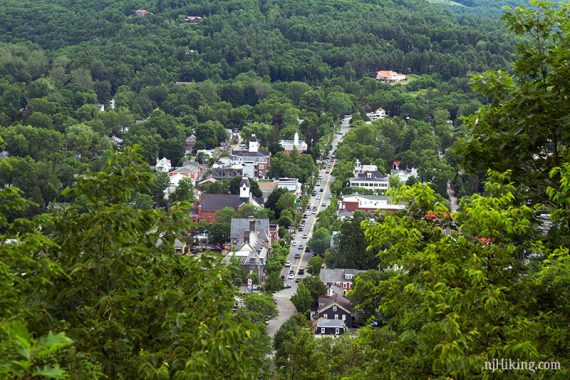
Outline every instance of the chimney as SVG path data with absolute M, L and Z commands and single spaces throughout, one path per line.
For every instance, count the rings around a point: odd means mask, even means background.
M 251 232 L 255 232 L 255 223 L 256 223 L 254 218 L 250 217 L 249 220 L 249 231 Z
M 244 231 L 244 244 L 249 243 L 249 238 L 250 234 L 249 231 Z
M 329 286 L 327 289 L 327 296 L 334 296 L 334 292 L 332 288 L 332 286 Z

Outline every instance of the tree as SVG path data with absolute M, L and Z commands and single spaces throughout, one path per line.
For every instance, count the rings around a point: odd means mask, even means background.
M 324 255 L 325 252 L 330 248 L 331 244 L 331 236 L 329 232 L 324 228 L 318 228 L 314 233 L 308 243 L 309 246 L 312 251 L 320 255 Z
M 395 199 L 409 201 L 410 207 L 406 213 L 386 215 L 381 221 L 366 223 L 366 236 L 372 249 L 378 250 L 384 268 L 395 268 L 379 275 L 366 274 L 358 275 L 353 293 L 362 309 L 384 325 L 380 327 L 364 327 L 360 337 L 369 364 L 362 374 L 372 375 L 382 368 L 392 377 L 406 378 L 410 376 L 432 377 L 479 376 L 484 374 L 484 362 L 497 356 L 514 355 L 522 361 L 530 361 L 567 351 L 558 339 L 569 334 L 559 316 L 568 308 L 533 301 L 538 295 L 561 291 L 555 283 L 570 281 L 570 267 L 566 259 L 553 259 L 561 254 L 561 248 L 549 250 L 539 242 L 541 236 L 532 220 L 539 208 L 513 204 L 515 187 L 507 173 L 490 172 L 485 195 L 475 195 L 463 201 L 462 210 L 452 218 L 460 227 L 451 235 L 441 233 L 446 219 L 425 218 L 426 215 L 445 215 L 445 206 L 439 202 L 436 193 L 426 185 L 418 184 L 410 188 L 403 187 L 395 192 Z M 539 246 L 544 257 L 529 260 L 528 252 Z M 407 358 L 405 367 L 401 365 L 403 352 Z M 389 352 L 382 350 L 389 341 L 391 345 Z
M 310 291 L 304 284 L 300 283 L 297 289 L 297 292 L 292 296 L 291 300 L 299 313 L 305 313 L 310 310 L 311 305 L 313 304 L 313 300 Z
M 367 249 L 368 244 L 364 235 L 364 232 L 360 224 L 368 218 L 364 212 L 355 212 L 353 218 L 343 221 L 340 228 L 340 233 L 337 237 L 334 246 L 325 257 L 325 262 L 327 267 L 336 268 L 351 268 L 365 270 L 376 268 L 379 262 L 374 251 Z
M 545 187 L 557 183 L 558 177 L 549 178 L 550 170 L 566 160 L 565 151 L 570 143 L 566 121 L 568 106 L 564 99 L 568 96 L 567 78 L 563 67 L 569 39 L 567 10 L 564 6 L 557 9 L 547 2 L 537 2 L 535 8 L 518 8 L 504 15 L 508 28 L 523 38 L 517 46 L 518 59 L 512 75 L 502 71 L 487 73 L 473 77 L 474 89 L 491 100 L 490 104 L 483 107 L 476 113 L 466 119 L 467 129 L 457 148 L 457 152 L 464 157 L 463 165 L 473 172 L 490 168 L 500 172 L 511 170 L 513 180 L 525 189 L 523 196 L 532 198 L 536 201 L 544 201 Z
M 323 259 L 319 256 L 317 256 L 313 255 L 309 260 L 309 264 L 308 271 L 311 275 L 316 276 L 318 277 L 323 264 Z
M 281 210 L 282 209 L 278 208 L 277 203 L 279 200 L 283 195 L 288 193 L 288 190 L 284 188 L 277 188 L 272 191 L 267 200 L 265 204 L 265 207 L 271 209 L 274 213 L 276 218 L 280 217 Z
M 250 320 L 254 322 L 265 322 L 278 316 L 278 310 L 271 295 L 263 294 L 250 293 L 245 295 L 243 301 L 244 307 L 239 310 L 240 311 L 244 310 L 247 314 L 244 319 Z
M 320 296 L 326 294 L 326 288 L 325 286 L 318 276 L 310 276 L 304 278 L 301 282 L 302 285 L 308 289 L 311 296 L 312 302 L 311 306 L 318 306 L 318 300 Z
M 177 187 L 174 191 L 170 196 L 170 200 L 173 202 L 192 202 L 195 200 L 192 180 L 189 178 L 182 178 L 179 182 Z

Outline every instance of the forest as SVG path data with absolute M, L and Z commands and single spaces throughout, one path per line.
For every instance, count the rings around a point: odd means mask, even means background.
M 132 0 L 4 0 L 0 15 L 0 378 L 243 379 L 432 378 L 493 377 L 483 370 L 483 361 L 499 357 L 561 362 L 560 371 L 535 373 L 540 378 L 567 378 L 569 369 L 568 332 L 570 270 L 568 253 L 570 170 L 568 155 L 569 31 L 568 6 L 539 2 L 505 13 L 495 1 L 353 0 L 212 0 L 156 0 L 144 2 Z M 332 204 L 321 214 L 309 247 L 317 253 L 308 270 L 317 275 L 321 267 L 362 269 L 350 294 L 358 311 L 359 332 L 336 339 L 315 339 L 308 328 L 307 309 L 323 291 L 320 281 L 303 280 L 293 301 L 300 313 L 285 323 L 272 341 L 265 331 L 265 321 L 277 316 L 271 293 L 283 286 L 278 277 L 290 244 L 286 236 L 274 245 L 264 294 L 249 294 L 235 310 L 240 268 L 220 265 L 218 253 L 190 256 L 172 255 L 174 240 L 189 231 L 208 231 L 220 241 L 225 240 L 232 216 L 267 216 L 285 226 L 295 225 L 295 200 L 276 191 L 266 209 L 223 210 L 214 226 L 191 220 L 192 185 L 183 185 L 168 201 L 163 197 L 169 181 L 150 168 L 158 157 L 166 157 L 176 166 L 184 164 L 187 137 L 196 136 L 195 149 L 218 149 L 232 130 L 246 139 L 254 133 L 272 157 L 270 177 L 295 177 L 310 186 L 317 163 L 327 152 L 341 116 L 352 114 L 352 126 L 338 150 Z M 386 173 L 393 159 L 418 168 L 419 180 L 396 186 L 388 195 L 411 206 L 399 214 L 357 215 L 351 220 L 338 220 L 334 210 L 357 159 Z M 277 142 L 297 134 L 310 146 L 307 154 L 285 154 Z M 374 80 L 378 70 L 394 70 L 408 75 L 406 83 L 389 84 Z M 445 196 L 449 180 L 461 198 L 458 212 L 450 215 Z M 205 192 L 235 192 L 237 181 L 227 181 L 206 188 Z M 390 117 L 367 124 L 366 112 L 384 108 Z M 529 1 L 512 1 L 501 5 L 529 5 Z M 187 16 L 202 16 L 201 22 L 187 22 Z M 517 373 L 501 372 L 505 378 L 517 378 Z

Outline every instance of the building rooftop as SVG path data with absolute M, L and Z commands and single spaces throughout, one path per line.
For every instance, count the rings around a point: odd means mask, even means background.
M 226 207 L 231 207 L 236 209 L 245 202 L 238 195 L 232 194 L 202 194 L 200 202 L 203 211 L 218 211 Z
M 324 282 L 330 282 L 332 283 L 337 282 L 341 282 L 346 281 L 345 275 L 355 275 L 363 271 L 354 269 L 342 269 L 336 268 L 338 269 L 322 269 L 320 272 L 320 280 Z
M 346 328 L 344 321 L 340 320 L 328 319 L 319 319 L 317 323 L 317 327 L 320 328 Z

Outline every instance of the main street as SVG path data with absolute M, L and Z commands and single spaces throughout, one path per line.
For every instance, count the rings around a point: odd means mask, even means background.
M 322 211 L 330 204 L 331 196 L 331 186 L 334 181 L 334 177 L 331 174 L 336 162 L 333 152 L 335 152 L 339 144 L 350 127 L 350 122 L 351 116 L 342 118 L 340 132 L 335 133 L 332 143 L 332 148 L 327 157 L 323 157 L 323 161 L 328 159 L 328 164 L 319 169 L 319 178 L 320 186 L 315 186 L 313 194 L 315 194 L 310 196 L 310 203 L 311 207 L 306 210 L 312 212 L 302 221 L 303 228 L 299 228 L 291 237 L 291 245 L 289 254 L 287 258 L 287 266 L 282 270 L 281 275 L 285 283 L 288 287 L 274 294 L 274 298 L 276 302 L 279 313 L 277 318 L 269 321 L 267 327 L 267 331 L 270 336 L 274 336 L 276 332 L 286 320 L 296 313 L 296 310 L 290 299 L 295 293 L 297 289 L 297 284 L 296 279 L 301 279 L 309 275 L 306 271 L 311 254 L 307 249 L 307 244 L 312 236 L 316 222 L 318 213 Z M 303 268 L 303 274 L 299 273 L 301 268 Z

